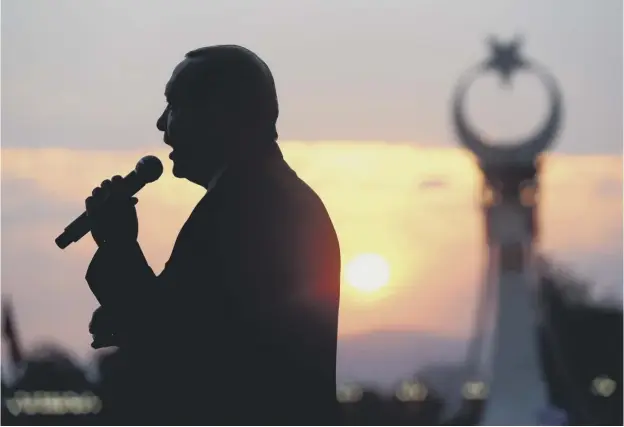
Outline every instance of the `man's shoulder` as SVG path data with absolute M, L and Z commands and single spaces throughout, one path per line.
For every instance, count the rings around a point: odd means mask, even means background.
M 281 160 L 259 171 L 246 179 L 245 185 L 241 186 L 224 198 L 232 209 L 241 209 L 245 211 L 268 214 L 272 213 L 286 215 L 299 211 L 304 211 L 312 215 L 328 216 L 324 204 L 319 196 L 285 161 Z
M 264 193 L 260 193 L 259 196 L 268 196 L 263 200 L 256 199 L 257 205 L 263 205 L 268 210 L 267 214 L 273 216 L 288 229 L 288 225 L 296 228 L 310 228 L 314 229 L 325 228 L 333 228 L 330 216 L 322 199 L 313 188 L 290 169 L 277 174 L 274 180 L 269 181 Z
M 210 241 L 219 241 L 225 239 L 232 242 L 242 237 L 250 243 L 268 240 L 281 242 L 303 234 L 314 234 L 335 240 L 335 231 L 327 209 L 318 194 L 302 179 L 284 161 L 240 179 L 232 180 L 236 184 L 231 184 L 226 179 L 214 188 L 219 193 L 207 194 L 200 202 L 180 233 L 194 240 L 205 234 L 210 235 Z

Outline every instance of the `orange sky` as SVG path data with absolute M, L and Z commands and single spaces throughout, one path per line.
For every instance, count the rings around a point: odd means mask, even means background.
M 468 336 L 482 268 L 482 225 L 475 201 L 480 177 L 468 154 L 457 149 L 437 149 L 397 144 L 344 142 L 282 143 L 283 151 L 291 166 L 323 197 L 339 234 L 344 264 L 360 253 L 377 253 L 386 258 L 391 268 L 390 284 L 375 293 L 365 293 L 343 283 L 340 326 L 341 335 L 381 329 L 416 329 L 456 336 Z M 82 353 L 90 341 L 86 328 L 95 303 L 82 277 L 95 246 L 88 237 L 62 251 L 55 247 L 54 238 L 72 218 L 82 211 L 82 200 L 103 178 L 132 169 L 137 159 L 150 152 L 166 159 L 168 152 L 149 150 L 119 151 L 81 151 L 65 149 L 2 149 L 3 211 L 2 293 L 13 295 L 26 341 L 52 336 Z M 555 155 L 548 159 L 543 180 L 543 245 L 548 253 L 575 265 L 584 274 L 592 274 L 602 289 L 617 287 L 621 278 L 622 230 L 622 158 L 618 156 L 575 157 Z M 178 231 L 203 190 L 171 176 L 169 160 L 162 178 L 139 193 L 140 241 L 155 271 L 161 271 Z

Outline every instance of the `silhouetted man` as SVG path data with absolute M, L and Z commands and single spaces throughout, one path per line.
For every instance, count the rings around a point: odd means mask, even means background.
M 173 174 L 208 189 L 183 227 L 163 272 L 156 277 L 146 262 L 137 241 L 136 200 L 121 193 L 118 176 L 102 183 L 86 201 L 87 212 L 92 219 L 92 236 L 99 246 L 85 278 L 101 305 L 90 324 L 95 346 L 117 344 L 126 359 L 128 411 L 142 416 L 153 415 L 152 422 L 233 424 L 336 423 L 335 370 L 340 272 L 340 253 L 336 233 L 321 199 L 287 165 L 276 142 L 277 98 L 273 78 L 266 64 L 250 51 L 238 46 L 214 46 L 191 51 L 175 69 L 165 91 L 168 105 L 156 124 L 164 134 L 164 142 L 172 148 Z

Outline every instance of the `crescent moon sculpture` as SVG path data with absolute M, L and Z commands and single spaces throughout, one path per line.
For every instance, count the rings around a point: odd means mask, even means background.
M 519 42 L 514 41 L 506 45 L 492 41 L 493 54 L 491 58 L 467 71 L 461 78 L 455 90 L 453 108 L 453 117 L 456 134 L 463 145 L 470 150 L 484 163 L 489 164 L 493 163 L 500 164 L 532 162 L 539 153 L 548 149 L 556 137 L 561 125 L 563 112 L 562 103 L 562 94 L 555 79 L 545 68 L 518 56 Z M 464 113 L 464 101 L 467 91 L 478 78 L 489 71 L 500 73 L 504 83 L 508 84 L 511 75 L 520 69 L 524 69 L 533 73 L 541 80 L 549 94 L 550 102 L 550 115 L 541 129 L 532 136 L 523 140 L 509 142 L 505 144 L 494 145 L 486 141 L 469 125 Z
M 540 315 L 536 289 L 537 272 L 535 268 L 536 240 L 535 221 L 539 202 L 522 203 L 524 183 L 537 190 L 540 171 L 538 155 L 549 148 L 557 136 L 562 120 L 562 96 L 556 81 L 544 68 L 523 58 L 518 54 L 519 40 L 504 44 L 492 40 L 492 57 L 470 69 L 462 76 L 456 89 L 453 108 L 453 118 L 456 132 L 462 144 L 477 156 L 483 175 L 483 188 L 491 191 L 494 200 L 482 204 L 487 242 L 485 255 L 487 262 L 475 323 L 475 333 L 468 349 L 467 365 L 472 385 L 468 390 L 469 398 L 481 385 L 481 381 L 487 381 L 487 402 L 481 416 L 481 425 L 536 425 L 538 412 L 549 405 L 549 392 L 544 380 L 536 329 L 536 318 Z M 550 98 L 550 113 L 542 127 L 529 138 L 507 141 L 508 145 L 491 145 L 469 125 L 464 114 L 464 99 L 471 84 L 485 73 L 493 71 L 508 85 L 513 74 L 521 69 L 536 74 L 544 85 Z

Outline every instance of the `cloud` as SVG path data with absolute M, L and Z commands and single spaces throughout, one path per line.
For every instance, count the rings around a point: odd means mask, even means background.
M 438 178 L 433 177 L 424 180 L 420 183 L 419 187 L 424 190 L 438 190 L 447 188 L 450 183 L 443 178 L 438 177 Z
M 613 198 L 617 200 L 622 198 L 623 190 L 623 184 L 621 178 L 619 179 L 616 177 L 609 177 L 601 181 L 596 184 L 596 194 L 600 197 L 609 198 Z
M 566 103 L 565 143 L 561 150 L 621 152 L 622 129 L 621 66 L 621 22 L 612 2 L 597 2 L 588 15 L 583 1 L 569 0 L 564 9 L 553 4 L 491 1 L 478 8 L 468 3 L 432 2 L 402 2 L 401 7 L 377 7 L 374 14 L 353 7 L 354 2 L 306 2 L 302 6 L 283 0 L 264 1 L 262 7 L 224 2 L 107 1 L 103 3 L 61 0 L 36 3 L 20 1 L 5 2 L 3 10 L 3 48 L 2 137 L 4 146 L 38 147 L 61 146 L 79 149 L 86 147 L 126 149 L 162 139 L 153 126 L 165 103 L 163 89 L 175 65 L 188 50 L 210 43 L 240 43 L 258 52 L 274 72 L 281 104 L 280 135 L 288 139 L 382 139 L 396 143 L 414 141 L 437 145 L 454 145 L 448 103 L 461 72 L 488 55 L 481 40 L 484 30 L 522 28 L 531 34 L 530 55 L 544 62 L 560 80 Z M 541 86 L 525 92 L 508 110 L 498 84 L 476 88 L 475 110 L 479 123 L 510 137 L 510 132 L 529 130 L 540 112 Z M 521 90 L 526 76 L 519 75 L 513 86 Z
M 5 178 L 2 182 L 2 220 L 3 226 L 10 230 L 14 230 L 17 227 L 26 223 L 30 224 L 48 221 L 54 221 L 66 219 L 76 214 L 76 208 L 68 205 L 62 201 L 56 201 L 51 198 L 49 193 L 45 191 L 39 183 L 33 179 L 17 178 Z

